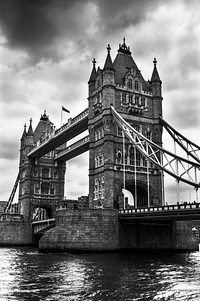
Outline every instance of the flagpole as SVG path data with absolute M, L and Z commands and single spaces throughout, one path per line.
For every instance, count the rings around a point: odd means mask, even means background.
M 65 111 L 65 112 L 70 113 L 70 111 L 64 107 L 62 105 L 61 112 L 61 128 L 62 126 L 62 112 Z

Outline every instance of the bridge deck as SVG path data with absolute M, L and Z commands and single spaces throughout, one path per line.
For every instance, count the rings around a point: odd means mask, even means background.
M 55 218 L 51 218 L 51 219 L 35 221 L 32 222 L 33 232 L 34 235 L 40 235 L 44 234 L 44 232 L 51 228 L 55 226 Z
M 131 209 L 119 210 L 119 219 L 122 220 L 157 220 L 161 221 L 166 220 L 193 220 L 200 219 L 200 203 L 188 203 L 190 204 L 170 205 L 163 206 L 157 207 L 151 207 L 143 208 Z

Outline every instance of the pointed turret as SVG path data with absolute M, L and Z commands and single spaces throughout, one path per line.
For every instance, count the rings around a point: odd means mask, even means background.
M 103 85 L 112 84 L 114 84 L 115 78 L 114 80 L 115 73 L 114 64 L 113 66 L 112 60 L 110 55 L 110 51 L 111 49 L 110 44 L 108 44 L 107 49 L 107 55 L 104 66 L 103 71 Z
M 25 139 L 26 135 L 26 124 L 24 124 L 24 129 L 21 139 L 21 141 Z
M 28 132 L 27 130 L 27 135 L 35 135 L 33 134 L 32 123 L 32 118 L 30 118 L 30 122 Z
M 92 94 L 95 89 L 95 84 L 97 76 L 96 66 L 96 62 L 95 57 L 92 62 L 93 64 L 93 68 L 91 73 L 90 78 L 88 82 L 89 88 L 89 96 Z
M 32 118 L 30 118 L 30 122 L 28 130 L 26 134 L 26 145 L 34 145 L 34 135 L 32 127 Z
M 96 78 L 96 72 L 97 74 L 96 69 L 96 62 L 95 57 L 92 62 L 93 64 L 93 68 L 91 73 L 90 78 L 88 82 L 89 84 L 93 82 L 95 82 Z
M 150 84 L 151 82 L 151 90 L 153 94 L 153 96 L 157 97 L 161 97 L 162 95 L 162 81 L 160 79 L 157 68 L 157 61 L 155 57 L 153 61 L 154 67 L 152 74 L 151 80 Z
M 26 140 L 26 133 L 27 135 L 26 130 L 26 124 L 24 124 L 24 130 L 22 136 L 20 140 L 21 141 L 21 145 L 20 149 L 22 150 L 24 148 Z
M 157 66 L 157 61 L 155 57 L 153 62 L 154 64 L 154 68 L 152 73 L 151 82 L 151 83 L 156 82 L 162 83 L 159 76 L 157 68 L 156 64 Z
M 103 71 L 107 70 L 111 70 L 114 71 L 114 64 L 113 66 L 112 60 L 110 55 L 110 51 L 111 49 L 110 44 L 108 44 L 107 51 L 108 51 L 106 60 L 104 66 Z

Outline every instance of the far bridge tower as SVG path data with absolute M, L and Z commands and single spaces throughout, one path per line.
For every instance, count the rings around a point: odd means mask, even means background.
M 110 108 L 111 104 L 120 115 L 138 131 L 158 145 L 162 146 L 162 127 L 159 122 L 159 116 L 162 116 L 162 84 L 157 69 L 157 62 L 155 58 L 153 62 L 154 65 L 151 80 L 145 81 L 132 56 L 130 49 L 126 44 L 124 39 L 123 43 L 119 45 L 118 53 L 113 62 L 110 53 L 111 49 L 109 44 L 107 48 L 107 55 L 103 69 L 99 67 L 96 70 L 96 62 L 94 58 L 93 63 L 93 67 L 89 81 L 89 95 L 88 99 L 89 107 L 89 113 L 88 126 L 90 138 L 89 171 L 89 199 L 90 207 L 93 208 L 100 206 L 104 208 L 122 208 L 124 205 L 123 188 L 132 193 L 135 207 L 144 207 L 158 205 L 162 205 L 162 186 L 163 178 L 162 173 L 159 169 L 148 162 L 127 139 L 123 138 L 123 133 L 121 128 L 119 128 L 113 118 Z
M 54 162 L 54 155 L 57 150 L 56 149 L 37 159 L 32 159 L 27 156 L 30 151 L 37 145 L 39 145 L 49 138 L 53 134 L 55 129 L 49 118 L 44 111 L 35 130 L 32 129 L 32 119 L 27 132 L 25 125 L 24 130 L 21 140 L 19 172 L 20 170 L 19 195 L 19 210 L 21 214 L 23 214 L 25 220 L 28 221 L 32 220 L 33 214 L 37 212 L 37 210 L 41 210 L 46 214 L 45 218 L 51 218 L 55 216 L 55 210 L 59 200 L 61 200 L 64 196 L 64 182 L 66 165 L 65 162 Z

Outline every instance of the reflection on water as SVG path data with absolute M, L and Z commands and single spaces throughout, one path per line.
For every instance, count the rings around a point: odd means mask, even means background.
M 94 301 L 107 300 L 111 301 L 136 300 L 200 300 L 200 252 L 195 252 L 188 254 L 135 255 L 131 254 L 83 254 L 79 255 L 65 254 L 39 254 L 35 248 L 0 248 L 0 301 L 25 300 L 65 300 L 69 301 L 80 300 Z

